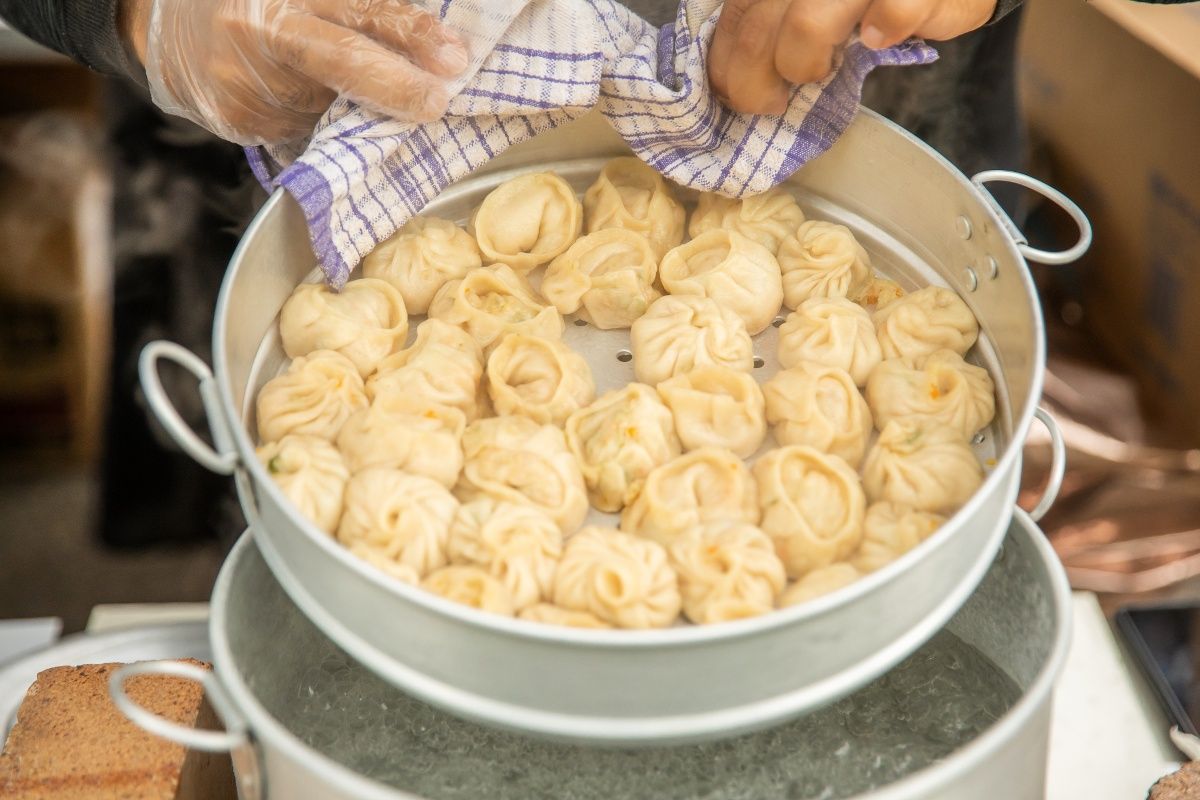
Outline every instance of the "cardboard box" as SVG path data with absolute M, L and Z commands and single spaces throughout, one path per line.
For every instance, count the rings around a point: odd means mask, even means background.
M 1084 207 L 1095 227 L 1095 245 L 1079 266 L 1085 322 L 1103 346 L 1134 373 L 1142 386 L 1148 411 L 1178 433 L 1181 445 L 1200 446 L 1200 4 L 1151 5 L 1123 0 L 1028 0 L 1024 25 L 1020 77 L 1022 100 L 1033 137 L 1047 148 L 1055 172 L 1050 178 Z

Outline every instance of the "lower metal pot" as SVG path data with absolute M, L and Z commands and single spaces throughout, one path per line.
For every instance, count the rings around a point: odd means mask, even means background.
M 232 751 L 243 800 L 284 799 L 413 800 L 417 797 L 348 768 L 330 756 L 348 745 L 340 737 L 355 736 L 366 742 L 405 722 L 401 717 L 420 714 L 434 736 L 442 720 L 455 727 L 461 739 L 508 754 L 516 746 L 559 748 L 577 766 L 584 748 L 568 748 L 481 728 L 435 710 L 395 690 L 349 659 L 301 613 L 271 574 L 249 534 L 235 548 L 220 575 L 213 595 L 210 628 L 215 664 L 213 674 L 175 662 L 148 662 L 127 666 L 114 675 L 111 686 L 116 704 L 139 726 L 195 749 Z M 935 763 L 857 796 L 877 800 L 1004 798 L 1022 800 L 1043 797 L 1053 687 L 1064 661 L 1070 639 L 1069 589 L 1062 568 L 1042 534 L 1024 513 L 1018 511 L 996 559 L 978 589 L 944 629 L 975 649 L 1014 682 L 1020 696 L 996 720 Z M 179 728 L 134 705 L 123 691 L 124 682 L 136 674 L 180 674 L 204 682 L 211 702 L 226 724 L 227 732 L 202 732 Z M 384 710 L 351 726 L 303 734 L 327 744 L 312 747 L 281 722 L 297 703 L 337 703 L 358 691 L 365 680 Z M 714 757 L 714 747 L 737 747 L 736 742 L 655 750 L 640 749 L 612 755 L 606 768 L 626 772 Z M 747 753 L 772 737 L 770 746 L 799 749 L 807 744 L 791 725 L 746 738 Z M 420 746 L 389 752 L 387 760 L 419 759 L 454 743 L 433 738 Z M 903 666 L 842 702 L 850 706 L 904 671 Z M 935 709 L 943 699 L 934 689 L 916 710 Z M 804 786 L 828 784 L 830 775 L 805 774 Z M 619 776 L 595 774 L 597 786 L 613 785 Z M 903 678 L 905 686 L 922 685 L 919 670 Z M 505 765 L 513 775 L 528 767 L 515 759 Z M 331 658 L 338 662 L 332 677 L 321 674 Z M 332 712 L 314 718 L 331 722 L 339 717 Z M 932 644 L 913 656 L 917 664 Z M 834 796 L 850 796 L 833 785 Z M 607 800 L 619 796 L 600 793 Z

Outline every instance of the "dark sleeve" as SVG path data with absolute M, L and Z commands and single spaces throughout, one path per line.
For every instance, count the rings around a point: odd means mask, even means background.
M 140 72 L 127 54 L 118 31 L 117 13 L 120 0 L 0 0 L 0 17 L 30 38 L 102 73 L 137 78 Z
M 987 24 L 992 24 L 1004 18 L 1022 4 L 1023 0 L 997 0 L 993 14 Z

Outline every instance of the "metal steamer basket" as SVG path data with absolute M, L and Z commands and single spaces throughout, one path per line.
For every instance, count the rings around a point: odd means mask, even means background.
M 389 767 L 382 763 L 357 771 L 338 761 L 352 745 L 337 741 L 352 732 L 339 729 L 317 732 L 292 729 L 279 720 L 299 698 L 310 696 L 314 682 L 330 685 L 321 672 L 335 647 L 293 604 L 271 574 L 254 544 L 262 542 L 258 534 L 244 536 L 224 566 L 214 592 L 210 624 L 215 674 L 176 662 L 146 662 L 127 666 L 114 676 L 111 689 L 119 708 L 139 725 L 166 738 L 200 750 L 232 751 L 243 800 L 306 798 L 313 800 L 419 800 L 416 796 L 376 780 Z M 1001 551 L 980 586 L 946 628 L 1011 678 L 1019 694 L 1014 704 L 976 735 L 924 769 L 904 768 L 897 778 L 859 796 L 863 800 L 967 800 L 996 797 L 998 785 L 1009 800 L 1032 800 L 1043 796 L 1053 686 L 1062 667 L 1070 640 L 1069 588 L 1063 570 L 1041 532 L 1023 512 L 1017 512 Z M 412 715 L 428 728 L 431 741 L 387 754 L 397 762 L 421 758 L 428 750 L 471 743 L 472 758 L 499 759 L 492 771 L 518 773 L 545 768 L 545 754 L 520 734 L 490 733 L 468 723 L 445 724 L 440 714 L 371 677 L 371 707 L 382 698 L 387 710 L 356 721 L 359 737 L 372 737 Z M 225 723 L 226 732 L 185 730 L 134 705 L 122 690 L 128 677 L 148 673 L 180 675 L 204 682 L 209 698 Z M 714 758 L 710 747 L 685 746 L 677 750 L 630 750 L 607 757 L 593 776 L 600 788 L 616 781 L 605 769 L 646 775 L 661 770 L 703 774 L 703 763 Z M 803 760 L 804 731 L 788 728 L 752 736 L 737 745 L 747 754 L 774 747 L 786 762 L 794 752 L 806 785 L 836 787 L 836 777 Z M 532 747 L 529 762 L 504 760 L 521 747 Z M 944 688 L 934 691 L 933 705 L 944 703 Z M 746 788 L 729 786 L 730 792 L 747 797 Z M 568 748 L 561 756 L 569 761 L 579 748 Z M 748 770 L 758 775 L 770 768 Z M 856 705 L 857 694 L 845 702 Z
M 934 535 L 899 560 L 834 594 L 754 619 L 653 631 L 594 631 L 542 625 L 477 612 L 389 578 L 365 564 L 295 512 L 255 457 L 253 408 L 256 392 L 285 362 L 277 331 L 278 311 L 299 282 L 318 279 L 302 215 L 290 197 L 278 192 L 263 208 L 235 254 L 218 302 L 214 332 L 215 375 L 196 356 L 168 342 L 151 343 L 142 354 L 141 374 L 149 406 L 180 446 L 213 471 L 232 475 L 264 558 L 293 602 L 333 641 L 384 679 L 426 702 L 478 721 L 550 737 L 597 743 L 656 744 L 732 736 L 798 715 L 849 694 L 915 651 L 957 611 L 982 579 L 1011 521 L 1020 478 L 1021 448 L 1035 414 L 1049 427 L 1054 445 L 1053 473 L 1034 519 L 1051 505 L 1063 473 L 1063 447 L 1052 420 L 1036 407 L 1041 392 L 1045 342 L 1039 305 L 1024 258 L 1061 264 L 1080 256 L 1091 238 L 1087 221 L 1070 200 L 1036 180 L 1014 173 L 987 173 L 968 180 L 920 141 L 878 115 L 863 111 L 836 146 L 787 182 L 808 215 L 849 225 L 867 248 L 878 271 L 909 288 L 935 283 L 956 289 L 979 319 L 981 334 L 971 357 L 988 368 L 997 386 L 997 419 L 975 444 L 990 473 L 977 494 Z M 590 115 L 506 152 L 480 172 L 447 190 L 426 211 L 461 221 L 490 189 L 515 174 L 535 169 L 556 171 L 582 192 L 606 159 L 629 151 L 600 117 Z M 1063 206 L 1080 222 L 1081 241 L 1069 251 L 1050 253 L 1029 247 L 983 186 L 998 179 L 1028 185 Z M 631 365 L 617 359 L 628 345 L 628 332 L 605 332 L 568 322 L 565 339 L 590 360 L 600 392 L 633 379 Z M 212 437 L 211 447 L 184 423 L 160 387 L 156 362 L 164 358 L 178 362 L 197 375 Z M 756 339 L 763 380 L 774 370 L 774 326 Z

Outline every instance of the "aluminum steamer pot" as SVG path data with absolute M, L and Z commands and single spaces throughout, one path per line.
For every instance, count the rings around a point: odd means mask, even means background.
M 1048 186 L 1011 172 L 977 176 L 973 184 L 918 139 L 873 113 L 863 111 L 834 148 L 804 168 L 787 184 L 810 215 L 847 224 L 858 234 L 878 270 L 909 288 L 932 283 L 953 287 L 980 321 L 981 335 L 971 357 L 988 368 L 997 387 L 997 417 L 976 448 L 991 472 L 976 495 L 934 535 L 900 559 L 837 593 L 765 616 L 713 626 L 689 626 L 653 631 L 594 631 L 542 625 L 481 613 L 388 578 L 354 556 L 295 512 L 255 457 L 253 404 L 258 388 L 285 363 L 277 328 L 278 312 L 297 284 L 317 275 L 302 213 L 288 195 L 278 192 L 262 209 L 235 254 L 218 301 L 214 332 L 215 377 L 197 357 L 171 343 L 151 343 L 142 356 L 142 382 L 150 407 L 180 445 L 210 469 L 235 476 L 241 501 L 268 565 L 300 609 L 337 644 L 380 676 L 429 703 L 479 721 L 553 737 L 614 744 L 663 743 L 733 735 L 791 717 L 841 698 L 889 669 L 943 626 L 980 581 L 1011 520 L 1019 482 L 1021 447 L 1035 413 L 1043 417 L 1055 443 L 1054 472 L 1035 519 L 1054 501 L 1063 467 L 1061 439 L 1036 406 L 1041 393 L 1045 342 L 1039 306 L 1023 255 L 1051 263 L 1072 260 L 1086 248 L 1091 232 L 1075 205 Z M 521 145 L 444 192 L 427 211 L 461 221 L 491 188 L 516 173 L 552 168 L 582 192 L 606 159 L 629 150 L 599 115 L 591 115 Z M 1068 209 L 1079 220 L 1083 238 L 1070 252 L 1046 253 L 1028 248 L 982 186 L 986 180 L 1015 181 L 1035 188 Z M 184 424 L 163 392 L 155 368 L 160 357 L 175 360 L 196 373 L 214 444 L 211 448 Z M 589 357 L 600 392 L 632 377 L 632 367 L 615 359 L 628 334 L 567 325 L 565 340 Z M 777 331 L 771 327 L 755 341 L 761 355 L 771 356 Z
M 309 681 L 335 646 L 316 630 L 272 577 L 249 534 L 239 542 L 218 579 L 213 598 L 210 630 L 215 660 L 215 674 L 174 662 L 148 662 L 126 666 L 112 680 L 115 702 L 138 724 L 182 744 L 209 750 L 233 750 L 243 800 L 294 798 L 364 800 L 417 800 L 413 796 L 359 774 L 305 743 L 276 719 L 291 704 L 311 690 Z M 977 736 L 934 764 L 862 796 L 876 800 L 969 800 L 995 797 L 1000 785 L 1007 800 L 1028 800 L 1043 797 L 1053 686 L 1062 667 L 1070 640 L 1069 588 L 1062 568 L 1042 533 L 1023 512 L 1017 512 L 999 556 L 976 591 L 946 629 L 974 647 L 1016 683 L 1021 695 L 1013 706 Z M 134 705 L 121 689 L 126 678 L 143 673 L 177 674 L 204 681 L 211 702 L 225 720 L 227 733 L 182 729 Z M 659 757 L 654 751 L 635 750 L 613 761 L 637 772 Z M 393 689 L 385 704 L 397 714 L 420 705 Z M 420 755 L 398 751 L 390 755 L 399 761 Z M 826 778 L 817 774 L 804 776 L 820 787 Z M 325 741 L 335 741 L 339 730 L 323 732 Z M 502 746 L 517 734 L 496 734 Z M 385 717 L 366 725 L 388 726 Z M 358 735 L 371 737 L 373 726 Z M 601 773 L 597 783 L 608 785 Z

